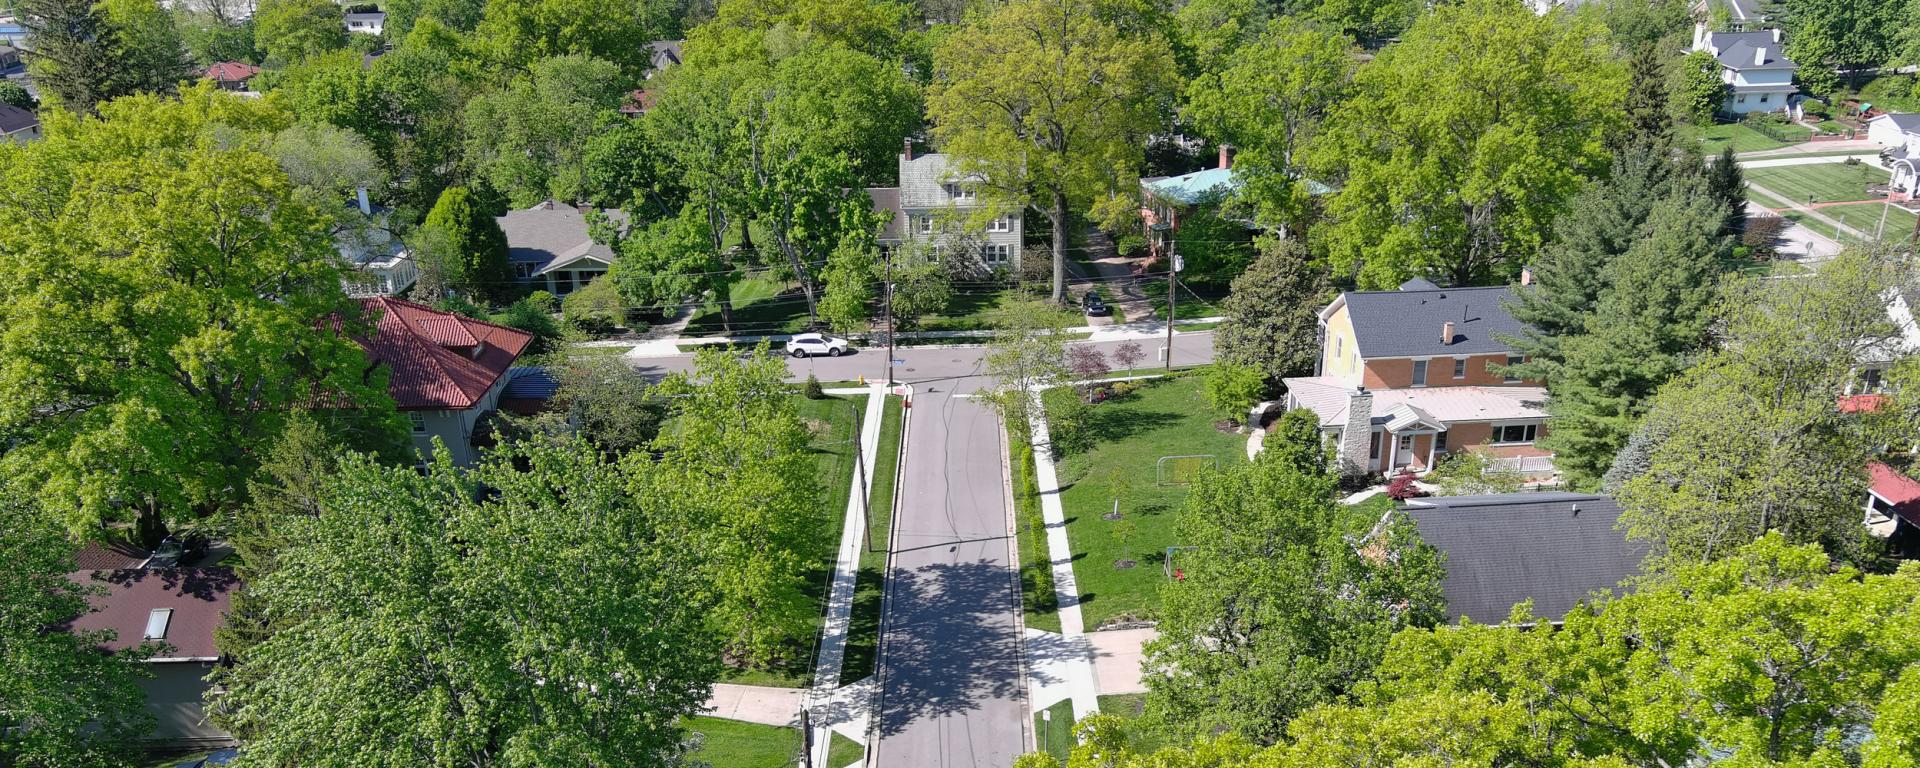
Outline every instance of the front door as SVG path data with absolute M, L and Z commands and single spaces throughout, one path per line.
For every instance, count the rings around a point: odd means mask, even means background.
M 1395 468 L 1407 466 L 1411 463 L 1414 457 L 1413 451 L 1414 435 L 1399 435 L 1397 439 L 1397 445 L 1393 464 Z

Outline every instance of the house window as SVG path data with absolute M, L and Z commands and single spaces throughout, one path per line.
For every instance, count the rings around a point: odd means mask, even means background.
M 929 253 L 929 263 L 939 264 L 944 258 L 946 247 L 945 245 L 935 245 Z
M 150 611 L 143 635 L 144 640 L 159 640 L 165 638 L 169 627 L 172 608 L 157 608 Z
M 985 260 L 988 265 L 996 266 L 1008 264 L 1010 256 L 1010 245 L 988 245 L 985 249 Z
M 1493 429 L 1493 442 L 1500 444 L 1530 444 L 1536 441 L 1537 425 L 1533 424 L 1510 424 L 1508 425 L 1495 425 Z
M 415 434 L 424 434 L 427 430 L 424 415 L 418 412 L 409 412 L 408 415 L 411 426 L 411 431 Z
M 1747 95 L 1738 95 L 1736 98 L 1736 104 L 1743 104 L 1747 103 Z
M 1448 433 L 1444 430 L 1436 433 L 1433 439 L 1433 450 L 1437 453 L 1444 453 L 1447 449 L 1447 437 Z
M 1382 433 L 1378 432 L 1371 432 L 1370 436 L 1369 459 L 1379 459 L 1382 439 Z
M 1769 103 L 1770 99 L 1770 94 L 1762 94 L 1759 98 L 1759 102 L 1763 104 Z
M 1417 387 L 1422 387 L 1426 386 L 1428 365 L 1429 361 L 1425 360 L 1414 360 L 1412 371 L 1412 386 Z
M 1453 378 L 1457 380 L 1465 378 L 1466 373 L 1467 359 L 1463 357 L 1453 359 Z
M 999 216 L 991 220 L 987 226 L 987 231 L 991 233 L 1003 233 L 1011 231 L 1011 221 L 1009 217 L 1005 216 Z
M 1334 360 L 1342 359 L 1343 355 L 1343 337 L 1335 336 L 1335 346 L 1333 354 Z
M 918 218 L 918 229 L 921 234 L 931 234 L 933 230 L 933 216 L 922 216 Z
M 944 185 L 946 193 L 954 200 L 973 200 L 976 196 L 976 191 L 969 187 L 956 183 L 949 183 Z
M 1521 379 L 1512 372 L 1511 367 L 1521 365 L 1524 361 L 1524 357 L 1520 356 L 1507 356 L 1507 362 L 1508 370 L 1503 381 L 1508 384 L 1521 382 Z
M 1877 368 L 1869 368 L 1861 371 L 1861 392 L 1870 393 L 1880 392 L 1883 387 L 1881 370 Z
M 515 262 L 513 266 L 515 277 L 522 280 L 529 279 L 533 277 L 535 270 L 535 264 L 531 262 Z

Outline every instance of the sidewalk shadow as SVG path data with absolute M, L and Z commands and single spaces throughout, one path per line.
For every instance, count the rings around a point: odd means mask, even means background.
M 881 737 L 899 735 L 917 723 L 982 709 L 998 699 L 1014 710 L 1025 689 L 1022 640 L 1013 624 L 1016 601 L 1014 574 L 1005 564 L 985 558 L 977 561 L 894 569 L 889 621 L 881 659 L 884 688 L 879 705 L 878 730 Z

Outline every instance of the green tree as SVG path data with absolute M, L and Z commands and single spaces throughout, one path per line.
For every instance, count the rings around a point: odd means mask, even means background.
M 361 54 L 346 49 L 310 54 L 281 70 L 279 81 L 272 92 L 277 100 L 303 122 L 324 124 L 356 132 L 369 141 L 385 145 L 391 142 L 393 131 L 387 119 L 387 107 L 372 72 L 365 64 Z
M 1249 206 L 1259 222 L 1275 225 L 1295 224 L 1303 220 L 1309 197 L 1296 153 L 1351 86 L 1356 66 L 1353 39 L 1294 19 L 1284 18 L 1269 22 L 1256 40 L 1231 52 L 1221 71 L 1204 73 L 1187 86 L 1185 116 L 1204 133 L 1239 150 L 1234 159 L 1237 200 Z M 1189 222 L 1183 221 L 1180 233 L 1184 235 Z
M 924 252 L 909 250 L 904 253 L 897 248 L 893 257 L 893 279 L 890 308 L 895 326 L 904 330 L 918 329 L 923 319 L 944 312 L 951 302 L 953 294 L 953 275 L 946 266 L 934 261 Z
M 550 368 L 557 378 L 559 386 L 555 394 L 556 404 L 577 423 L 580 435 L 610 458 L 617 458 L 647 447 L 659 434 L 667 406 L 653 394 L 650 380 L 623 361 L 607 357 L 576 356 Z
M 614 64 L 626 82 L 636 82 L 648 72 L 652 55 L 651 41 L 663 38 L 673 28 L 668 17 L 673 4 L 656 0 L 493 0 L 483 4 L 484 12 L 472 37 L 472 50 L 498 74 L 508 75 L 533 68 L 534 63 L 544 58 L 570 56 L 590 58 Z
M 1670 52 L 1684 47 L 1687 41 L 1683 37 L 1691 25 L 1690 4 L 1684 0 L 1601 0 L 1575 6 L 1576 12 L 1594 16 L 1606 27 L 1616 49 L 1637 56 L 1648 47 Z
M 1726 97 L 1726 88 L 1720 77 L 1721 68 L 1714 56 L 1705 50 L 1688 53 L 1672 71 L 1670 108 L 1675 118 L 1700 126 L 1711 126 L 1715 114 L 1719 111 Z
M 1267 391 L 1276 391 L 1282 378 L 1309 373 L 1319 352 L 1320 334 L 1316 309 L 1325 304 L 1330 292 L 1324 273 L 1310 265 L 1304 249 L 1295 241 L 1264 239 L 1258 244 L 1259 252 L 1252 264 L 1232 282 L 1232 290 L 1220 306 L 1228 320 L 1214 333 L 1215 353 L 1221 362 L 1250 366 L 1262 373 Z
M 89 611 L 87 596 L 102 589 L 98 585 L 70 580 L 73 546 L 51 519 L 14 498 L 0 503 L 0 556 L 9 565 L 0 571 L 0 714 L 0 766 L 120 767 L 153 725 L 138 681 L 149 674 L 142 661 L 158 649 L 151 646 L 114 653 L 99 653 L 96 645 L 116 639 L 111 632 L 71 632 L 54 629 Z
M 441 248 L 447 271 L 446 286 L 470 295 L 497 300 L 509 294 L 513 281 L 505 236 L 494 217 L 482 210 L 470 191 L 463 187 L 451 187 L 442 193 L 420 228 L 422 247 L 415 250 L 431 251 Z
M 664 427 L 650 452 L 631 452 L 626 462 L 651 464 L 646 472 L 638 473 L 631 492 L 640 497 L 657 498 L 684 512 L 683 522 L 671 531 L 674 546 L 702 552 L 712 565 L 702 590 L 713 594 L 716 604 L 707 614 L 707 622 L 725 640 L 728 656 L 756 666 L 803 659 L 817 630 L 818 605 L 807 593 L 807 579 L 822 552 L 829 551 L 831 534 L 821 486 L 808 445 L 810 433 L 797 414 L 785 362 L 766 347 L 744 359 L 729 351 L 709 348 L 696 355 L 694 372 L 668 376 L 656 390 L 670 404 Z
M 0 103 L 22 109 L 33 111 L 39 108 L 38 100 L 22 86 L 9 80 L 4 82 L 0 82 Z
M 1541 448 L 1555 451 L 1555 464 L 1575 487 L 1596 485 L 1624 445 L 1655 391 L 1689 364 L 1695 351 L 1705 345 L 1719 275 L 1731 252 L 1731 240 L 1718 232 L 1723 220 L 1720 204 L 1694 183 L 1680 183 L 1651 213 L 1646 235 L 1603 269 L 1604 288 L 1594 312 L 1586 318 L 1583 334 L 1563 339 L 1559 349 L 1562 359 L 1550 375 L 1549 432 L 1540 439 Z
M 1784 54 L 1801 67 L 1794 74 L 1810 91 L 1827 95 L 1838 90 L 1842 72 L 1849 88 L 1857 88 L 1863 74 L 1895 60 L 1902 30 L 1917 22 L 1910 0 L 1782 0 L 1772 8 L 1785 32 Z
M 1281 738 L 1288 721 L 1317 704 L 1337 701 L 1367 677 L 1395 629 L 1432 623 L 1440 617 L 1439 555 L 1416 539 L 1409 523 L 1387 525 L 1374 545 L 1391 556 L 1364 557 L 1349 538 L 1366 534 L 1378 521 L 1335 504 L 1333 475 L 1319 468 L 1306 472 L 1285 452 L 1277 451 L 1222 471 L 1207 473 L 1193 485 L 1177 516 L 1178 540 L 1197 548 L 1179 555 L 1183 577 L 1163 587 L 1159 637 L 1147 644 L 1147 715 L 1157 726 L 1191 736 L 1225 731 L 1268 744 Z
M 1182 68 L 1199 77 L 1219 74 L 1231 67 L 1231 60 L 1239 49 L 1258 40 L 1269 25 L 1270 12 L 1263 4 L 1254 0 L 1194 0 L 1181 6 L 1173 15 L 1175 37 L 1180 46 Z
M 743 0 L 718 4 L 712 20 L 689 31 L 690 57 L 703 60 L 762 58 L 770 51 L 811 43 L 823 43 L 856 51 L 898 68 L 903 61 L 912 59 L 921 45 L 917 31 L 922 27 L 909 4 L 892 0 Z
M 1626 481 L 1621 489 L 1622 521 L 1632 535 L 1650 542 L 1664 563 L 1717 559 L 1772 530 L 1797 543 L 1818 542 L 1843 559 L 1860 560 L 1868 557 L 1858 509 L 1866 462 L 1887 437 L 1877 433 L 1871 420 L 1837 412 L 1833 398 L 1851 382 L 1861 363 L 1896 336 L 1881 298 L 1896 279 L 1886 256 L 1854 249 L 1824 264 L 1818 280 L 1741 279 L 1729 286 L 1715 313 L 1720 344 L 1653 398 L 1646 419 L 1661 440 L 1648 453 L 1646 472 Z
M 1105 8 L 1088 0 L 1018 0 L 979 15 L 947 36 L 935 52 L 935 79 L 928 94 L 928 112 L 944 150 L 955 157 L 958 172 L 981 176 L 988 196 L 1024 205 L 1047 217 L 1052 230 L 1053 302 L 1064 302 L 1066 256 L 1074 210 L 1117 192 L 1131 193 L 1131 175 L 1142 162 L 1141 137 L 1156 127 L 1158 111 L 1176 76 L 1166 42 L 1149 33 L 1130 33 L 1106 18 Z
M 565 332 L 560 323 L 554 316 L 556 299 L 545 291 L 535 291 L 531 295 L 518 299 L 506 307 L 497 320 L 502 324 L 528 333 L 534 336 L 526 351 L 532 354 L 540 354 L 556 350 L 564 340 Z
M 48 102 L 77 113 L 94 114 L 98 104 L 126 93 L 118 76 L 122 66 L 114 43 L 117 32 L 92 0 L 21 0 L 14 5 L 26 30 L 25 47 L 34 52 L 28 63 L 28 69 L 39 91 Z
M 297 63 L 313 56 L 345 48 L 347 43 L 342 7 L 330 0 L 262 0 L 253 19 L 256 43 L 269 64 L 287 65 Z
M 824 270 L 825 288 L 820 315 L 835 331 L 845 333 L 864 329 L 871 324 L 877 265 L 871 246 L 856 239 L 843 240 L 830 256 Z
M 1547 380 L 1563 357 L 1563 340 L 1581 334 L 1607 286 L 1607 266 L 1646 235 L 1646 223 L 1659 201 L 1665 198 L 1673 171 L 1670 161 L 1652 145 L 1634 143 L 1615 155 L 1611 176 L 1588 183 L 1555 223 L 1555 240 L 1531 262 L 1532 284 L 1514 291 L 1505 308 L 1526 327 L 1519 336 L 1505 340 L 1529 360 L 1518 372 L 1530 379 Z
M 1241 274 L 1255 258 L 1256 250 L 1253 235 L 1243 223 L 1221 213 L 1217 201 L 1197 207 L 1181 217 L 1180 226 L 1174 237 L 1174 247 L 1184 260 L 1181 281 L 1202 285 L 1225 285 Z
M 113 31 L 113 58 L 118 68 L 114 75 L 118 82 L 117 89 L 124 93 L 173 93 L 181 82 L 195 79 L 196 75 L 172 15 L 154 0 L 104 0 L 96 7 Z
M 1723 211 L 1723 220 L 1720 232 L 1724 234 L 1736 234 L 1744 229 L 1747 210 L 1746 193 L 1742 170 L 1729 144 L 1715 162 L 1709 165 L 1706 173 L 1707 193 L 1720 204 Z
M 615 332 L 616 327 L 631 325 L 643 330 L 646 324 L 632 321 L 626 300 L 620 293 L 615 280 L 603 277 L 592 280 L 563 297 L 561 304 L 563 319 L 569 327 L 591 335 L 605 335 Z
M 575 54 L 534 61 L 529 75 L 518 77 L 506 89 L 480 95 L 467 104 L 464 114 L 465 162 L 479 178 L 506 196 L 513 207 L 526 208 L 550 199 L 568 204 L 585 198 L 587 190 L 581 161 L 590 138 L 623 119 L 616 113 L 629 83 L 616 64 Z
M 617 283 L 622 296 L 638 306 L 652 307 L 665 312 L 677 312 L 691 300 L 711 299 L 719 308 L 723 330 L 731 330 L 732 314 L 731 288 L 744 276 L 732 261 L 736 253 L 725 247 L 725 223 L 707 217 L 721 215 L 718 206 L 688 203 L 676 217 L 659 220 L 623 239 L 617 250 L 618 255 L 608 277 Z
M 997 323 L 999 332 L 984 358 L 984 368 L 995 383 L 986 396 L 1006 420 L 1018 425 L 1030 424 L 1038 390 L 1067 379 L 1069 373 L 1064 335 L 1070 317 L 1055 307 L 1035 301 L 1017 303 L 1004 310 Z
M 1308 167 L 1318 178 L 1339 187 L 1326 206 L 1331 220 L 1310 233 L 1338 272 L 1355 274 L 1361 287 L 1390 288 L 1410 277 L 1425 276 L 1461 285 L 1510 278 L 1545 245 L 1551 224 L 1585 180 L 1603 174 L 1608 160 L 1604 146 L 1621 124 L 1625 74 L 1609 51 L 1602 31 L 1588 20 L 1536 14 L 1518 0 L 1471 0 L 1437 7 L 1413 25 L 1401 43 L 1388 48 L 1358 73 L 1352 92 L 1308 145 Z
M 384 131 L 390 135 L 379 144 L 396 182 L 396 206 L 412 212 L 429 209 L 446 186 L 453 185 L 452 174 L 462 159 L 462 111 L 473 88 L 468 63 L 460 49 L 464 41 L 448 28 L 430 19 L 422 19 L 397 47 L 374 61 L 371 70 L 375 92 L 380 95 L 387 111 Z
M 1416 0 L 1319 0 L 1308 4 L 1312 7 L 1311 17 L 1373 45 L 1382 43 L 1402 34 L 1421 16 L 1425 6 Z
M 588 138 L 581 154 L 584 194 L 589 201 L 601 207 L 623 209 L 637 221 L 648 223 L 677 215 L 688 196 L 665 151 L 664 143 L 655 133 L 657 122 L 642 119 L 621 121 Z
M 48 137 L 25 148 L 1 148 L 0 256 L 15 277 L 0 288 L 0 381 L 5 381 L 0 418 L 12 448 L 0 461 L 7 476 L 83 537 L 119 520 L 138 519 L 143 539 L 156 539 L 164 526 L 235 509 L 246 501 L 247 482 L 297 405 L 324 402 L 354 403 L 339 434 L 364 434 L 371 444 L 397 438 L 404 428 L 390 404 L 383 371 L 373 370 L 349 334 L 360 332 L 358 305 L 347 300 L 326 214 L 305 203 L 264 145 L 287 121 L 272 105 L 222 93 L 203 83 L 173 101 L 139 95 L 102 105 L 102 119 L 85 121 L 54 115 Z M 329 317 L 339 318 L 348 333 L 316 332 Z M 76 314 L 76 305 L 100 310 Z
M 231 719 L 250 734 L 245 761 L 326 766 L 389 764 L 441 766 L 626 763 L 670 764 L 681 751 L 680 719 L 701 710 L 718 670 L 718 643 L 705 627 L 708 589 L 704 550 L 670 538 L 683 511 L 657 496 L 629 493 L 630 472 L 610 464 L 583 443 L 506 446 L 472 471 L 456 470 L 443 452 L 423 473 L 409 467 L 387 469 L 359 456 L 347 457 L 320 490 L 317 515 L 290 519 L 287 549 L 256 589 L 267 615 L 286 624 L 251 651 L 252 683 L 230 689 L 222 699 Z M 343 647 L 355 648 L 353 666 L 339 664 Z
M 192 61 L 200 65 L 208 65 L 223 61 L 251 61 L 258 55 L 254 35 L 254 26 L 251 18 L 241 19 L 219 13 L 226 5 L 220 1 L 207 4 L 217 10 L 207 11 L 179 8 L 174 9 L 174 18 L 182 43 Z
M 1627 130 L 1622 137 L 1622 144 L 1629 147 L 1638 145 L 1665 148 L 1670 140 L 1673 126 L 1670 89 L 1665 55 L 1655 44 L 1650 43 L 1633 51 L 1628 59 L 1628 84 L 1624 105 L 1627 115 Z
M 1266 388 L 1266 382 L 1260 370 L 1251 366 L 1226 362 L 1219 362 L 1209 368 L 1203 378 L 1202 397 L 1217 417 L 1236 424 L 1245 421 L 1252 407 L 1257 404 Z
M 1288 411 L 1268 426 L 1261 444 L 1262 455 L 1273 453 L 1271 460 L 1292 465 L 1303 473 L 1324 472 L 1331 465 L 1332 457 L 1329 453 L 1325 438 L 1319 427 L 1319 416 L 1309 409 L 1297 408 Z

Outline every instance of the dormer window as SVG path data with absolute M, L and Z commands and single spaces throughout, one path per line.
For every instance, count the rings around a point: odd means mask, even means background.
M 972 200 L 976 198 L 976 191 L 970 187 L 957 183 L 946 183 L 944 188 L 949 197 L 955 200 Z
M 164 640 L 169 627 L 172 609 L 168 608 L 151 609 L 143 635 L 144 640 Z

